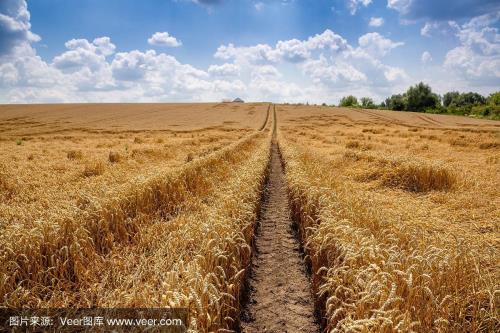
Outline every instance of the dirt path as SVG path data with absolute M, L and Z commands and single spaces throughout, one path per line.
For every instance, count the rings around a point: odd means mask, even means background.
M 281 332 L 319 332 L 319 327 L 315 320 L 313 298 L 310 289 L 310 285 L 300 251 L 299 243 L 292 228 L 283 169 L 280 160 L 277 144 L 273 138 L 270 166 L 270 173 L 263 202 L 256 240 L 256 249 L 252 262 L 252 269 L 249 284 L 249 299 L 242 316 L 241 331 L 246 333 Z

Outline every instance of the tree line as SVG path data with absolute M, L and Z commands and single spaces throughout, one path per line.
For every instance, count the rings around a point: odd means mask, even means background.
M 399 111 L 407 111 L 433 113 L 465 115 L 474 117 L 494 119 L 500 119 L 500 91 L 494 93 L 486 97 L 480 94 L 473 92 L 461 93 L 455 91 L 449 92 L 441 96 L 433 92 L 430 86 L 421 82 L 409 88 L 405 93 L 393 95 L 385 99 L 382 103 L 377 105 L 371 98 L 365 97 L 358 99 L 354 96 L 350 95 L 342 98 L 339 104 L 342 107 L 355 107 L 377 109 L 385 109 Z

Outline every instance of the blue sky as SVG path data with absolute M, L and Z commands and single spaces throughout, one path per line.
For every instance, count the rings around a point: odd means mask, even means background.
M 248 100 L 285 102 L 337 103 L 341 96 L 352 93 L 358 96 L 369 96 L 378 101 L 391 94 L 404 91 L 407 87 L 420 81 L 428 82 L 439 94 L 450 90 L 475 91 L 487 94 L 500 89 L 500 3 L 492 0 L 457 0 L 452 2 L 429 0 L 155 0 L 142 1 L 122 0 L 28 0 L 1 0 L 0 5 L 0 102 L 70 102 L 213 101 L 239 96 Z

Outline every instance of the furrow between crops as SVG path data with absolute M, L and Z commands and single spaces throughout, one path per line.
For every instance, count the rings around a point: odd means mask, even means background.
M 254 246 L 254 253 L 251 266 L 245 307 L 242 315 L 241 332 L 318 332 L 319 328 L 315 320 L 314 309 L 314 302 L 306 269 L 301 254 L 300 245 L 292 226 L 284 176 L 276 138 L 274 134 L 270 150 L 269 172 L 265 187 Z M 276 114 L 273 106 L 274 129 L 276 127 Z
M 292 226 L 284 181 L 284 177 L 276 142 L 274 142 L 271 149 L 270 173 L 268 182 L 266 186 L 266 197 L 263 203 L 259 225 L 259 231 L 256 238 L 255 245 L 256 253 L 253 260 L 248 303 L 242 321 L 242 332 L 318 332 L 319 329 L 315 321 L 314 310 L 314 302 L 305 266 L 300 253 L 300 245 L 295 236 Z
M 259 129 L 261 131 L 265 129 L 268 125 L 270 121 L 271 104 L 269 104 L 267 109 L 266 116 L 266 117 L 263 124 L 262 125 Z

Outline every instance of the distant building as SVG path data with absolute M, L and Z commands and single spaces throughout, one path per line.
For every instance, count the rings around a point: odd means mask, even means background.
M 234 98 L 233 103 L 244 103 L 244 101 L 240 98 L 239 97 L 235 99 Z

